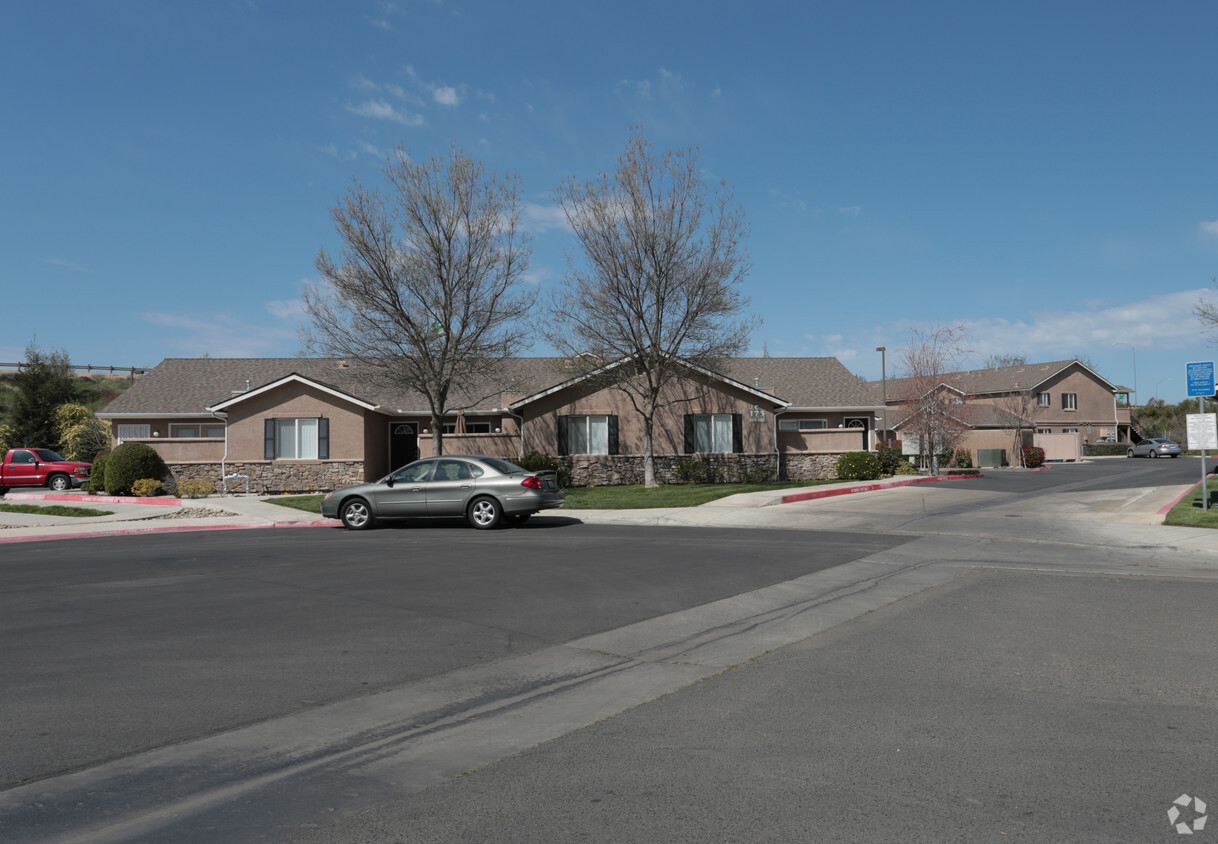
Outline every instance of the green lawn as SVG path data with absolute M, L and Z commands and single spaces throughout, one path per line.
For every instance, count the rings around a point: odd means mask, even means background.
M 270 503 L 307 512 L 320 514 L 320 508 L 324 495 L 320 494 L 288 496 L 279 496 L 265 499 Z
M 58 505 L 49 505 L 45 506 L 26 504 L 11 504 L 5 503 L 0 505 L 0 512 L 75 517 L 91 517 L 112 515 L 113 511 Z
M 797 481 L 782 483 L 696 485 L 692 484 L 665 485 L 650 490 L 641 485 L 586 487 L 568 488 L 564 509 L 634 509 L 692 507 L 734 494 L 836 483 L 836 479 L 817 481 Z M 319 513 L 323 495 L 274 496 L 265 500 L 275 504 L 313 513 Z
M 1206 528 L 1218 528 L 1218 480 L 1218 476 L 1209 476 L 1206 484 L 1209 497 L 1209 510 L 1202 510 L 1202 488 L 1200 484 L 1191 493 L 1183 498 L 1166 516 L 1164 524 L 1169 525 Z

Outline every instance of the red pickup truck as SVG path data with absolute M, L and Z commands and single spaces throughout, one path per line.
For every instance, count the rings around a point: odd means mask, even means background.
M 44 486 L 56 491 L 64 491 L 79 485 L 88 479 L 92 464 L 66 460 L 54 451 L 40 448 L 17 448 L 8 450 L 0 467 L 0 495 L 11 487 Z

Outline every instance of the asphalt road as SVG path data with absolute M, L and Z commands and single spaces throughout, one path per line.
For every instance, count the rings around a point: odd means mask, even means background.
M 907 539 L 852 534 L 631 528 L 568 523 L 558 528 L 528 527 L 486 533 L 450 526 L 355 533 L 330 528 L 156 535 L 38 543 L 14 547 L 0 564 L 1 721 L 5 726 L 4 752 L 0 756 L 0 788 L 24 783 L 354 696 L 365 695 L 482 662 L 500 659 L 796 578 L 901 544 Z
M 485 533 L 444 525 L 356 534 L 334 529 L 153 535 L 30 544 L 0 555 L 0 721 L 6 728 L 0 763 L 0 839 L 7 841 L 435 841 L 1154 840 L 1174 834 L 1165 812 L 1180 793 L 1217 796 L 1218 630 L 1213 612 L 1218 572 L 1209 557 L 1096 544 L 1054 520 L 1066 502 L 1135 499 L 1143 488 L 1196 481 L 1198 460 L 1110 461 L 880 493 L 784 507 L 803 530 L 611 527 L 547 518 L 521 529 Z M 1025 523 L 1010 540 L 994 528 Z

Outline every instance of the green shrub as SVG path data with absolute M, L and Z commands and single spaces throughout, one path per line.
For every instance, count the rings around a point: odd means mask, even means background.
M 712 484 L 724 482 L 725 478 L 722 468 L 718 468 L 703 460 L 686 460 L 679 463 L 674 470 L 674 474 L 679 482 L 691 484 Z
M 160 480 L 151 478 L 143 478 L 136 481 L 132 484 L 132 494 L 138 497 L 152 497 L 157 495 L 161 492 L 162 488 Z
M 902 462 L 907 462 L 902 453 L 902 446 L 900 441 L 878 442 L 876 455 L 879 462 L 882 474 L 892 475 L 897 473 L 897 469 Z
M 1084 445 L 1083 450 L 1084 455 L 1089 456 L 1125 456 L 1127 451 L 1130 447 L 1130 443 L 1093 443 Z
M 1024 464 L 1026 468 L 1037 468 L 1043 465 L 1045 461 L 1045 453 L 1043 448 L 1032 446 L 1024 447 Z
M 896 467 L 893 474 L 902 476 L 911 475 L 916 475 L 920 474 L 916 466 L 915 466 L 907 460 L 902 460 Z
M 971 454 L 968 450 L 961 448 L 955 449 L 947 449 L 940 459 L 940 465 L 949 468 L 972 468 L 973 464 Z
M 183 498 L 197 499 L 206 497 L 215 493 L 216 489 L 213 484 L 208 481 L 199 479 L 183 479 L 177 484 L 178 495 Z
M 105 468 L 105 490 L 110 495 L 126 495 L 131 493 L 133 486 L 139 479 L 172 477 L 160 455 L 150 446 L 144 443 L 128 442 L 120 445 L 109 453 Z
M 512 462 L 529 471 L 553 471 L 557 473 L 559 485 L 565 488 L 570 486 L 571 482 L 570 471 L 564 466 L 559 458 L 533 451 Z
M 855 451 L 842 453 L 838 458 L 836 467 L 837 477 L 843 480 L 873 480 L 880 478 L 880 463 L 876 455 L 870 452 L 862 451 Z
M 105 490 L 105 471 L 110 452 L 106 451 L 98 454 L 94 459 L 90 472 L 90 479 L 83 485 L 85 490 L 91 494 L 102 494 Z

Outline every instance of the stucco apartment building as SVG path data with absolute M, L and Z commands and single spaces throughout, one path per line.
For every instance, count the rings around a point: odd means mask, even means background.
M 1121 407 L 1117 395 L 1126 392 L 1076 360 L 1057 361 L 955 372 L 943 376 L 939 388 L 958 398 L 960 409 L 959 420 L 969 429 L 962 444 L 976 459 L 979 449 L 1004 449 L 1010 457 L 1016 429 L 1024 432 L 1024 444 L 1045 446 L 1049 459 L 1075 459 L 1086 443 L 1129 441 L 1130 419 L 1128 407 Z M 872 381 L 872 390 L 886 390 L 890 424 L 897 438 L 910 426 L 903 408 L 911 399 L 912 381 L 894 378 L 885 385 Z
M 243 475 L 257 492 L 322 490 L 377 479 L 433 449 L 435 433 L 424 396 L 408 390 L 389 390 L 372 382 L 359 367 L 342 360 L 302 358 L 178 358 L 165 360 L 98 414 L 112 422 L 114 441 L 143 441 L 156 449 L 179 477 L 206 479 L 220 487 L 223 479 Z M 729 361 L 720 373 L 689 366 L 667 397 L 673 401 L 657 420 L 653 445 L 660 482 L 673 481 L 679 463 L 698 458 L 721 468 L 727 477 L 831 478 L 840 452 L 874 448 L 876 422 L 883 410 L 868 387 L 834 358 L 742 358 Z M 563 358 L 519 358 L 508 361 L 496 380 L 462 385 L 450 403 L 460 409 L 444 418 L 442 436 L 444 453 L 477 453 L 512 458 L 534 451 L 560 457 L 571 470 L 574 483 L 637 483 L 642 481 L 643 422 L 625 394 L 601 379 L 621 361 L 582 375 Z

